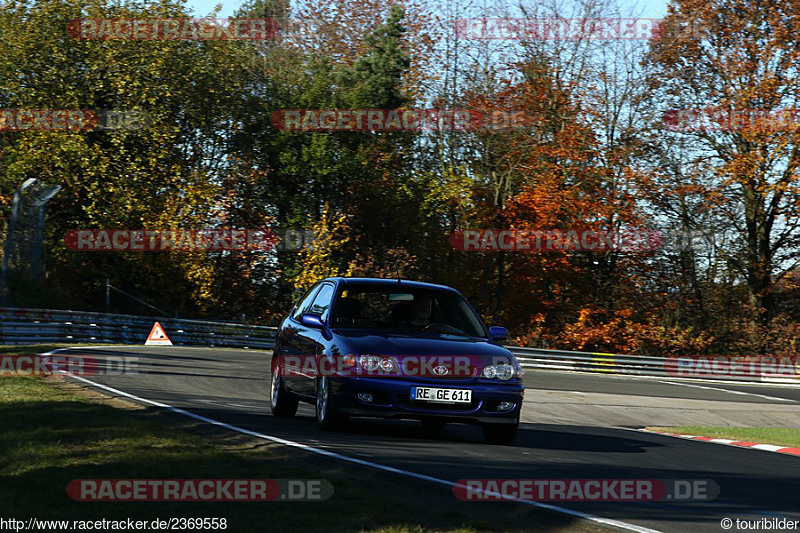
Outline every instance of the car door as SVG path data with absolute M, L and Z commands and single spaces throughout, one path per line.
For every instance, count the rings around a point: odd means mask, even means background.
M 321 284 L 316 284 L 305 293 L 292 310 L 289 316 L 284 322 L 278 336 L 276 349 L 274 355 L 287 357 L 284 361 L 288 363 L 287 371 L 284 377 L 284 385 L 291 390 L 295 389 L 294 384 L 299 377 L 294 370 L 303 355 L 308 353 L 308 348 L 305 344 L 309 333 L 304 331 L 310 329 L 301 325 L 299 321 L 301 315 L 309 309 L 319 289 Z
M 299 343 L 304 353 L 299 354 L 304 357 L 310 357 L 315 361 L 317 356 L 324 351 L 326 341 L 322 332 L 318 329 L 302 326 L 298 336 Z M 309 308 L 302 312 L 321 316 L 322 322 L 327 324 L 329 312 L 334 293 L 334 283 L 324 282 L 316 293 Z M 296 393 L 311 396 L 315 394 L 315 379 L 318 375 L 314 372 L 304 373 L 303 378 L 292 381 L 292 390 Z

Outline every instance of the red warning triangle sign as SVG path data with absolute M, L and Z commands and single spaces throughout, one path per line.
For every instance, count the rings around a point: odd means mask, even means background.
M 165 332 L 161 325 L 157 322 L 156 322 L 146 340 L 145 345 L 167 345 L 172 346 L 172 343 Z

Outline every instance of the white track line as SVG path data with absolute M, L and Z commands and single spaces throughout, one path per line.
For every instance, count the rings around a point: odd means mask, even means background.
M 753 393 L 724 389 L 680 382 L 668 381 L 663 381 L 659 380 L 658 382 L 660 383 L 683 386 L 731 393 L 732 394 L 744 395 L 760 397 L 766 399 L 784 402 L 798 403 L 794 400 Z
M 457 486 L 461 488 L 467 488 L 447 480 L 396 468 L 340 454 L 319 448 L 309 446 L 298 442 L 260 433 L 212 419 L 171 405 L 139 397 L 129 393 L 77 376 L 62 371 L 61 373 L 72 378 L 107 391 L 129 398 L 138 402 L 152 405 L 185 416 L 233 431 L 296 448 L 312 453 L 345 461 L 360 465 L 446 486 L 452 489 Z M 520 503 L 584 519 L 598 523 L 630 531 L 642 533 L 659 533 L 661 531 L 616 520 L 606 518 L 536 501 L 522 500 L 513 500 Z M 52 351 L 42 355 L 51 355 L 58 351 L 69 350 L 66 348 Z M 498 494 L 488 491 L 481 491 L 488 495 L 497 496 Z
M 556 373 L 566 375 L 574 375 L 593 376 L 614 379 L 648 381 L 659 381 L 666 378 L 663 376 L 635 374 L 591 372 L 567 369 L 556 369 L 553 367 L 547 367 L 535 368 L 528 366 L 521 362 L 521 366 L 530 369 L 543 371 L 546 373 Z M 683 378 L 675 376 L 668 378 L 674 381 L 679 381 L 693 383 L 704 383 L 724 385 L 753 386 L 782 389 L 796 390 L 800 385 L 800 381 L 790 383 L 766 381 L 764 382 L 754 382 L 717 379 L 691 378 Z

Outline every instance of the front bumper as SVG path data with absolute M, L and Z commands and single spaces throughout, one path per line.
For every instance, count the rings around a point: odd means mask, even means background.
M 489 382 L 478 379 L 468 381 L 446 380 L 406 380 L 397 378 L 353 377 L 331 378 L 331 389 L 335 403 L 341 413 L 354 416 L 393 418 L 426 419 L 434 418 L 451 422 L 459 422 L 483 424 L 512 424 L 518 421 L 524 394 L 524 386 L 520 381 L 500 382 Z M 472 401 L 468 403 L 458 403 L 446 404 L 413 400 L 409 398 L 411 387 L 416 386 L 459 389 L 468 389 L 472 391 Z M 498 411 L 500 402 L 510 402 L 514 404 L 512 409 L 505 411 Z M 369 393 L 374 398 L 372 402 L 363 401 L 357 397 L 358 393 Z

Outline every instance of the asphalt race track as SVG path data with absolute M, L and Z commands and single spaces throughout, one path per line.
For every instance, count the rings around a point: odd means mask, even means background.
M 537 395 L 557 391 L 624 395 L 647 398 L 677 398 L 715 402 L 736 402 L 741 408 L 755 410 L 776 405 L 800 408 L 800 389 L 713 384 L 692 385 L 626 377 L 554 372 L 526 372 L 527 389 L 521 431 L 513 447 L 485 445 L 480 427 L 449 425 L 441 432 L 428 432 L 416 421 L 353 420 L 344 431 L 324 432 L 317 429 L 311 406 L 302 403 L 296 419 L 275 419 L 268 410 L 269 354 L 264 352 L 203 348 L 131 346 L 70 349 L 70 353 L 96 357 L 101 368 L 106 357 L 137 357 L 138 374 L 94 375 L 88 381 L 242 428 L 370 462 L 449 481 L 476 478 L 597 479 L 711 479 L 721 488 L 717 500 L 706 502 L 549 502 L 553 505 L 637 526 L 662 531 L 721 531 L 720 519 L 787 518 L 800 521 L 800 457 L 677 439 L 604 424 L 537 424 Z

